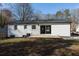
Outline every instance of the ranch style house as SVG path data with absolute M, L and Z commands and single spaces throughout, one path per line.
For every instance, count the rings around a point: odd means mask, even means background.
M 70 23 L 72 22 L 66 21 L 60 21 L 46 20 L 29 20 L 31 21 L 27 20 L 27 21 L 18 20 L 15 22 L 10 22 L 7 26 L 7 37 L 22 37 L 29 36 L 42 35 L 48 35 L 52 36 L 50 35 L 54 36 L 52 35 L 57 36 L 71 36 L 70 31 L 71 33 L 70 28 Z

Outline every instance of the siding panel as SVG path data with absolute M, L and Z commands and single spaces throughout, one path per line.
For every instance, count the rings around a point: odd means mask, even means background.
M 52 25 L 52 35 L 65 36 L 70 36 L 70 24 L 56 24 Z
M 23 37 L 21 36 L 28 34 L 26 33 L 31 33 L 31 35 L 41 35 L 40 32 L 40 25 L 47 25 L 51 25 L 51 34 L 48 35 L 54 35 L 58 36 L 56 35 L 63 36 L 70 36 L 70 24 L 41 24 L 37 25 L 39 24 L 36 24 L 36 29 L 32 29 L 32 24 L 30 24 L 26 26 L 28 27 L 25 29 L 24 30 L 24 25 L 20 25 L 16 26 L 19 28 L 16 30 L 14 29 L 14 25 L 8 25 L 8 37 L 10 37 L 10 35 L 15 35 L 15 37 Z M 33 23 L 33 25 L 34 25 L 34 24 Z

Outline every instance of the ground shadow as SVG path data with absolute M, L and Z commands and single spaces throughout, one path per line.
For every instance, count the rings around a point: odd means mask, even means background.
M 49 39 L 50 40 L 42 39 L 38 39 L 40 40 L 32 41 L 23 42 L 12 44 L 14 43 L 6 44 L 0 44 L 0 55 L 3 56 L 29 56 L 27 55 L 32 56 L 45 56 L 58 55 L 67 55 L 68 52 L 68 55 L 79 55 L 79 54 L 75 54 L 70 52 L 72 51 L 65 48 L 71 46 L 74 41 L 73 39 L 72 41 L 66 40 L 55 40 L 51 39 L 53 40 Z

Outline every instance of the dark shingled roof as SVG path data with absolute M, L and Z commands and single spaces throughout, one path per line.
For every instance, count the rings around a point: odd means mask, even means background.
M 50 23 L 48 24 L 53 23 L 72 23 L 69 21 L 63 21 L 65 20 L 61 21 L 49 20 L 28 20 L 24 21 L 20 20 L 17 20 L 13 22 L 8 23 L 11 24 L 41 24 L 46 23 L 44 24 Z

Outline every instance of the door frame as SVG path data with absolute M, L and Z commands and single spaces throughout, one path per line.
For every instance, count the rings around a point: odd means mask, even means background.
M 40 34 L 51 34 L 51 25 L 40 25 Z M 48 26 L 48 32 L 46 32 L 47 28 Z M 44 30 L 42 32 L 42 27 Z

